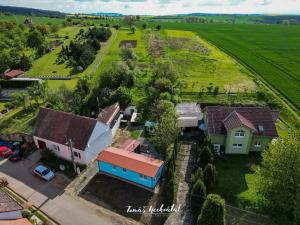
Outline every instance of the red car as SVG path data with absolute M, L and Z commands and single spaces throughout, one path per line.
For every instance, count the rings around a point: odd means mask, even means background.
M 2 158 L 6 158 L 12 155 L 13 155 L 13 151 L 7 147 L 5 146 L 1 146 L 0 149 L 0 155 Z

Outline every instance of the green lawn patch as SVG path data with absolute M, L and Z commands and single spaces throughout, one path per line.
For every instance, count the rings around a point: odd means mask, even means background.
M 250 209 L 257 211 L 260 211 L 259 201 L 259 197 L 256 192 L 256 178 L 253 172 L 252 167 L 259 164 L 261 159 L 259 154 L 254 154 L 250 153 L 249 155 L 228 155 L 217 158 L 215 162 L 218 173 L 218 179 L 214 191 L 219 194 L 225 199 L 228 204 L 241 208 Z
M 139 139 L 140 136 L 142 132 L 141 130 L 135 130 L 131 132 L 131 138 L 135 139 L 135 140 Z

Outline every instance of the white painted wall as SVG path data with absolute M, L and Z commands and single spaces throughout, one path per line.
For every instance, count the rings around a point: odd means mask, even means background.
M 85 152 L 86 162 L 88 163 L 97 157 L 100 152 L 105 148 L 112 144 L 112 131 L 109 127 L 103 123 L 99 122 L 98 121 L 88 142 L 88 146 L 86 148 L 84 152 Z M 116 124 L 119 123 L 118 121 Z
M 70 161 L 71 159 L 71 152 L 68 146 L 66 145 L 64 145 L 54 142 L 41 138 L 34 136 L 34 141 L 37 147 L 38 147 L 38 140 L 44 141 L 46 144 L 47 149 L 51 150 L 55 155 L 59 157 Z M 86 160 L 86 156 L 84 152 L 75 148 L 73 148 L 74 153 L 75 152 L 77 152 L 80 154 L 81 158 L 74 157 L 76 162 L 80 164 L 86 164 L 89 162 Z M 55 147 L 53 146 L 58 146 L 59 148 L 59 152 Z
M 121 113 L 113 128 L 111 129 L 112 137 L 114 137 L 118 129 L 119 129 L 121 120 L 123 116 Z
M 19 211 L 6 212 L 0 213 L 0 220 L 11 220 L 18 219 L 22 218 L 21 211 L 17 210 Z

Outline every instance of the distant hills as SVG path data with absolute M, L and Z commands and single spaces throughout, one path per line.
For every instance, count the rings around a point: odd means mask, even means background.
M 95 13 L 91 13 L 90 15 L 98 16 L 102 16 L 115 17 L 122 17 L 123 15 L 124 14 L 116 13 L 108 13 L 102 12 L 99 12 Z
M 4 13 L 8 13 L 20 15 L 36 16 L 40 16 L 57 17 L 63 17 L 67 14 L 56 11 L 45 10 L 22 7 L 6 6 L 0 6 L 0 12 Z

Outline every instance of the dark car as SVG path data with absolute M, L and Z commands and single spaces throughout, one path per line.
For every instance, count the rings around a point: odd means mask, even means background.
M 9 160 L 12 161 L 18 161 L 22 159 L 23 155 L 23 150 L 22 149 L 18 149 L 13 152 L 13 155 L 10 156 Z

